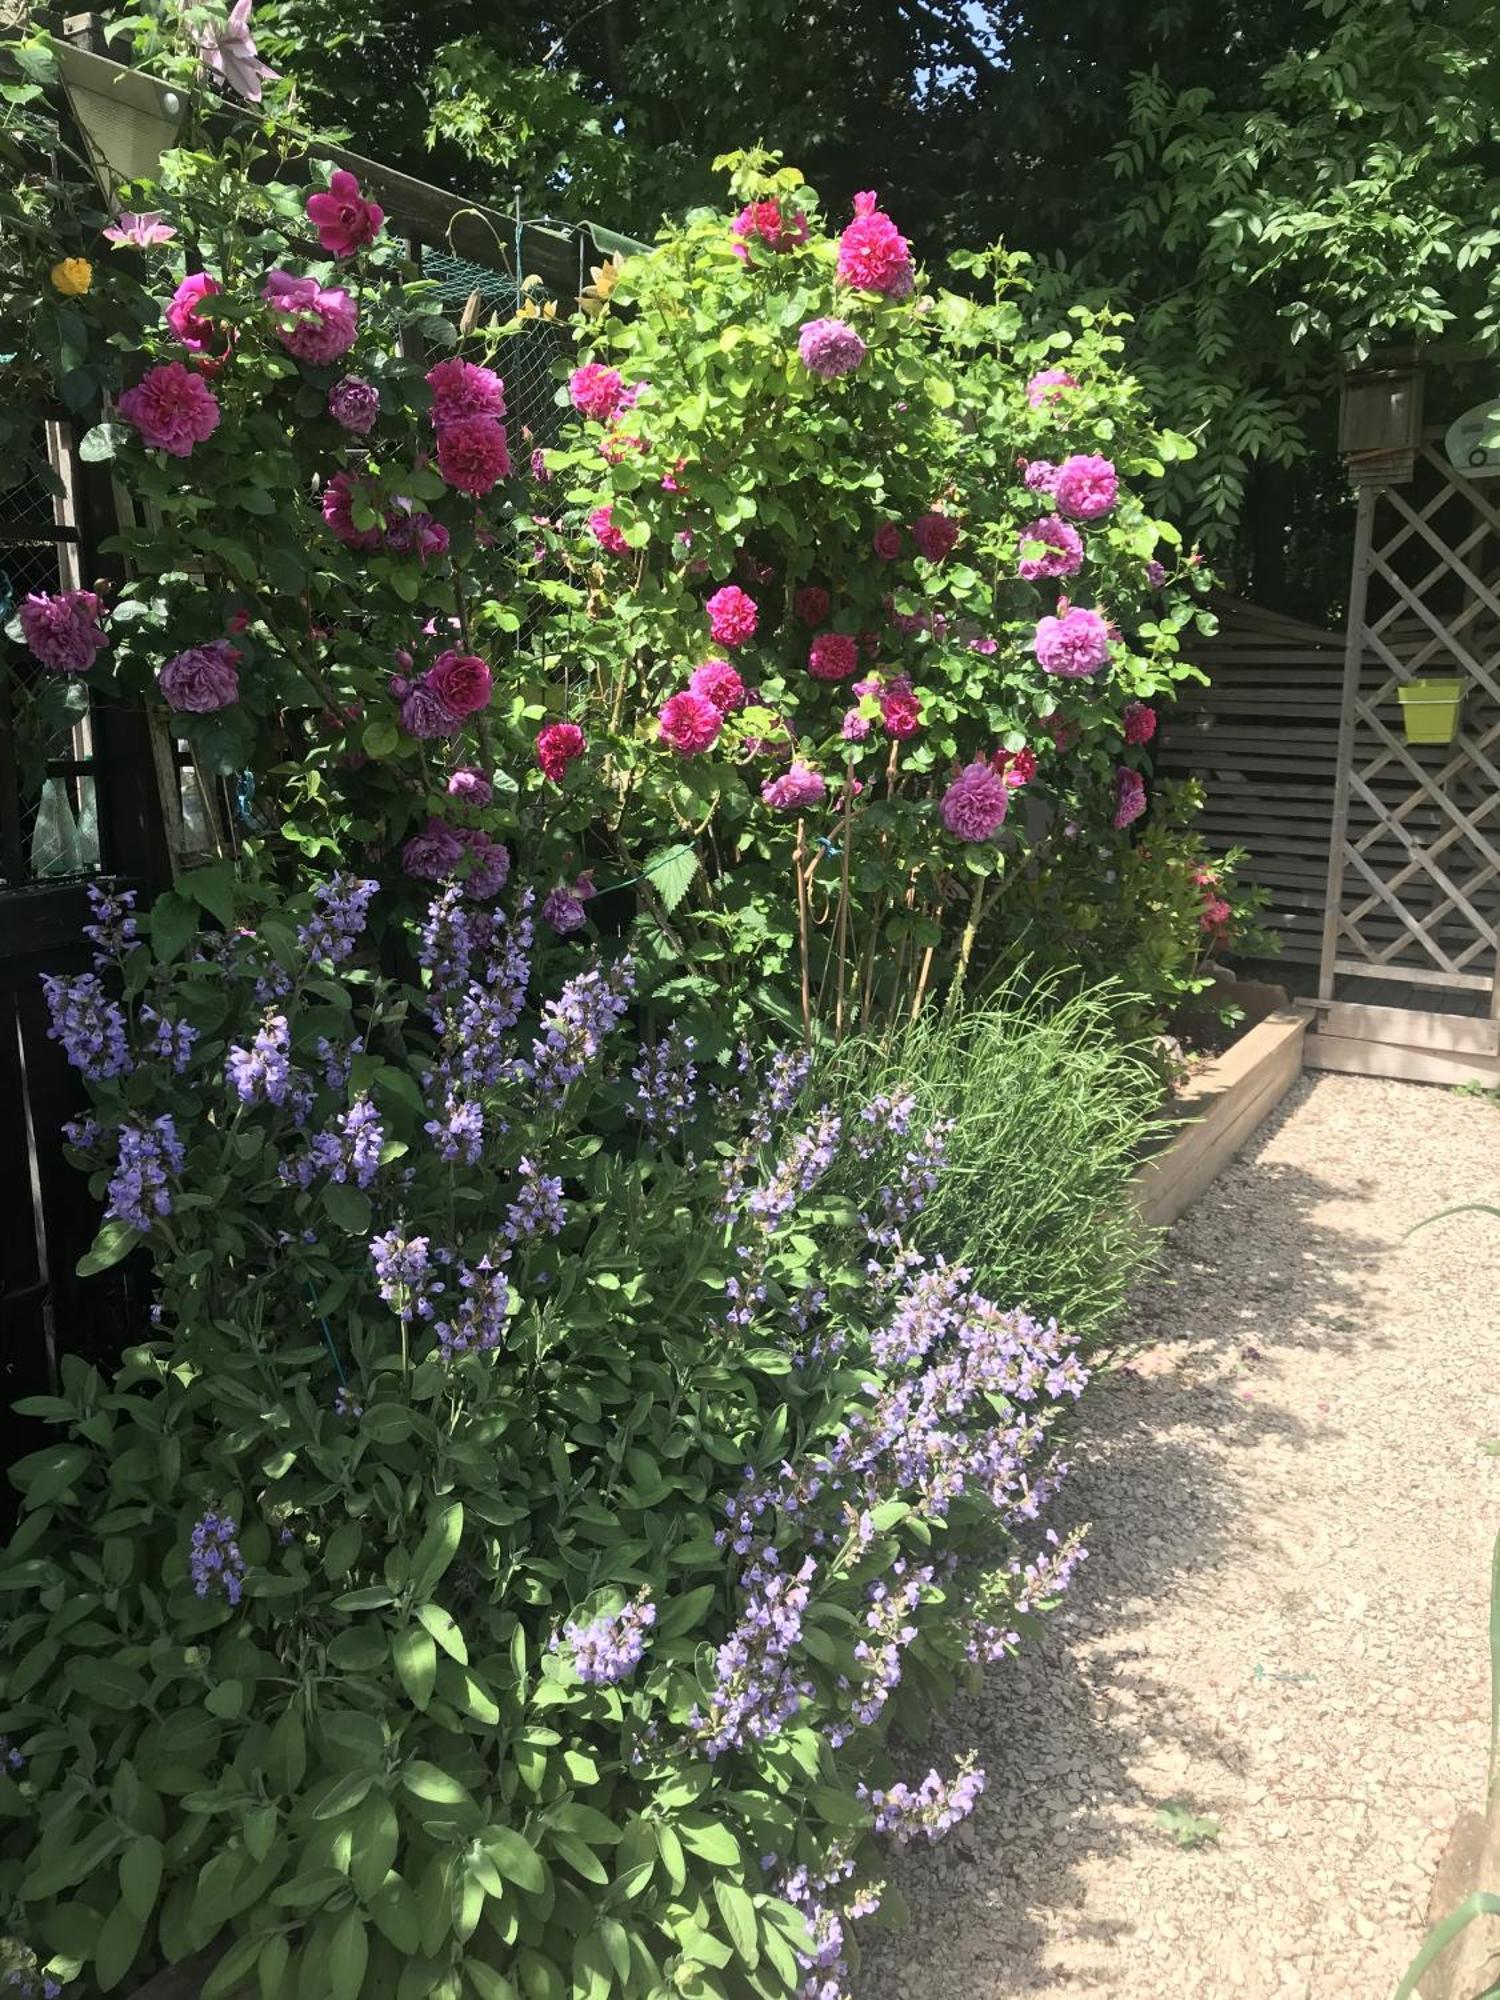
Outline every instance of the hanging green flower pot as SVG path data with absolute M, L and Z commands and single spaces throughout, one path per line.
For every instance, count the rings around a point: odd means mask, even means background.
M 1402 708 L 1405 739 L 1411 744 L 1446 745 L 1453 741 L 1457 733 L 1463 693 L 1463 682 L 1458 679 L 1433 679 L 1415 679 L 1399 686 L 1398 693 Z

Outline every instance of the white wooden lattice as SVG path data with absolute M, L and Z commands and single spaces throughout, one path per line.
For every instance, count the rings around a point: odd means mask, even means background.
M 1500 1017 L 1500 509 L 1482 486 L 1465 478 L 1429 446 L 1422 450 L 1411 486 L 1366 487 L 1360 492 L 1321 971 L 1321 997 L 1340 998 L 1345 980 L 1379 980 L 1486 995 Z M 1398 687 L 1421 676 L 1457 679 L 1465 686 L 1459 734 L 1449 746 L 1410 745 L 1404 738 Z

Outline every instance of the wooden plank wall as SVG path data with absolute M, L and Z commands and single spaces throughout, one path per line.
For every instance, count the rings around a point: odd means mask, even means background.
M 1156 765 L 1159 776 L 1199 779 L 1208 799 L 1201 824 L 1215 853 L 1243 845 L 1254 857 L 1250 873 L 1272 896 L 1265 927 L 1279 935 L 1283 960 L 1316 965 L 1319 957 L 1336 765 L 1344 638 L 1239 600 L 1218 596 L 1212 602 L 1221 627 L 1216 637 L 1200 642 L 1191 657 L 1211 676 L 1209 686 L 1186 686 L 1175 704 L 1165 708 Z

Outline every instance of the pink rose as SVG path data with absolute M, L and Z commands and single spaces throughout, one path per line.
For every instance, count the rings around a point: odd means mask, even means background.
M 810 585 L 797 590 L 794 600 L 795 615 L 803 623 L 814 627 L 821 626 L 828 617 L 831 607 L 830 593 L 822 586 Z
M 706 696 L 687 690 L 673 695 L 663 704 L 658 717 L 659 737 L 681 756 L 696 755 L 709 748 L 719 735 L 723 719 L 719 710 Z
M 598 363 L 590 362 L 574 370 L 569 379 L 569 393 L 574 407 L 581 415 L 606 424 L 626 405 L 626 391 L 623 379 L 617 371 Z
M 584 754 L 587 746 L 584 731 L 577 725 L 570 722 L 555 722 L 543 726 L 536 737 L 535 752 L 537 766 L 553 783 L 561 783 L 570 765 Z
M 358 323 L 356 305 L 343 288 L 323 289 L 314 278 L 296 278 L 281 268 L 270 271 L 261 296 L 272 308 L 275 331 L 284 348 L 295 358 L 317 366 L 328 365 L 346 353 L 356 342 Z
M 918 733 L 922 721 L 920 701 L 909 681 L 902 677 L 880 690 L 881 715 L 883 731 L 888 737 L 897 741 L 906 741 Z
M 1114 775 L 1114 793 L 1115 805 L 1111 823 L 1116 830 L 1123 830 L 1144 814 L 1147 803 L 1146 787 L 1140 773 L 1124 766 L 1116 768 Z
M 184 458 L 190 455 L 195 445 L 206 441 L 219 424 L 220 410 L 216 397 L 202 378 L 177 361 L 152 367 L 137 385 L 119 396 L 119 413 L 138 430 L 146 447 Z
M 1039 372 L 1031 377 L 1027 385 L 1028 401 L 1033 408 L 1042 408 L 1058 400 L 1064 390 L 1077 386 L 1076 378 L 1061 368 L 1051 368 Z
M 874 551 L 882 560 L 889 561 L 897 559 L 902 555 L 904 546 L 903 532 L 899 525 L 893 522 L 885 522 L 878 527 L 872 539 Z
M 912 534 L 922 556 L 932 563 L 941 563 L 950 554 L 959 537 L 959 524 L 949 516 L 937 511 L 928 511 L 912 524 Z
M 823 803 L 827 796 L 827 784 L 822 775 L 801 760 L 796 760 L 782 775 L 762 782 L 761 793 L 763 802 L 775 811 L 800 811 Z
M 723 715 L 743 707 L 747 698 L 744 682 L 735 668 L 727 661 L 709 660 L 694 670 L 689 681 L 689 692 L 704 697 Z
M 949 786 L 940 803 L 940 814 L 945 828 L 956 837 L 968 842 L 984 842 L 993 838 L 1005 821 L 1011 796 L 1003 780 L 987 762 L 977 760 L 967 766 Z
M 449 796 L 466 804 L 482 807 L 492 803 L 493 787 L 491 780 L 477 768 L 461 765 L 450 774 L 446 788 Z
M 726 585 L 707 599 L 705 608 L 709 618 L 711 635 L 717 643 L 733 648 L 746 643 L 755 636 L 758 624 L 758 605 L 748 594 L 735 585 Z
M 189 273 L 178 285 L 165 311 L 166 323 L 183 347 L 194 354 L 205 351 L 216 343 L 217 334 L 214 323 L 201 312 L 202 300 L 222 292 L 221 284 L 208 272 Z
M 431 740 L 452 735 L 462 726 L 462 718 L 453 711 L 425 678 L 408 687 L 401 699 L 399 713 L 401 727 L 409 736 L 421 740 Z
M 218 640 L 184 650 L 163 664 L 158 673 L 158 684 L 163 698 L 172 710 L 182 712 L 211 713 L 231 705 L 239 699 L 237 664 L 242 655 L 228 640 Z
M 362 197 L 356 177 L 345 169 L 332 172 L 328 192 L 314 192 L 306 201 L 306 213 L 316 229 L 321 248 L 336 258 L 347 258 L 374 241 L 384 221 L 384 212 L 377 204 Z
M 1130 745 L 1140 746 L 1150 742 L 1156 733 L 1158 719 L 1156 711 L 1148 704 L 1138 701 L 1132 701 L 1126 704 L 1122 718 L 1122 727 L 1125 742 Z
M 588 517 L 588 528 L 595 541 L 608 553 L 617 557 L 629 555 L 629 546 L 621 529 L 614 525 L 611 506 L 605 505 L 595 509 Z
M 100 599 L 92 590 L 70 590 L 55 594 L 33 593 L 21 604 L 18 614 L 25 642 L 35 658 L 48 670 L 70 676 L 88 673 L 98 653 L 110 644 L 99 625 Z
M 1084 543 L 1077 529 L 1054 515 L 1047 515 L 1028 523 L 1021 531 L 1018 555 L 1018 573 L 1023 579 L 1032 580 L 1073 575 L 1081 568 L 1084 558 Z
M 512 470 L 505 427 L 495 417 L 470 416 L 445 425 L 438 436 L 438 469 L 444 480 L 458 491 L 477 497 L 489 492 L 500 481 L 509 477 Z
M 909 246 L 890 217 L 879 209 L 875 192 L 861 192 L 854 197 L 854 219 L 840 236 L 837 266 L 838 280 L 852 287 L 898 298 L 910 293 L 914 282 Z
M 1053 486 L 1053 497 L 1060 511 L 1076 519 L 1084 520 L 1095 519 L 1110 511 L 1116 504 L 1118 496 L 1118 479 L 1113 462 L 1100 456 L 1079 454 L 1069 457 L 1059 467 Z
M 843 680 L 858 671 L 860 658 L 857 640 L 848 635 L 831 631 L 817 634 L 811 643 L 808 656 L 808 671 L 815 678 L 827 681 Z
M 424 377 L 432 392 L 430 420 L 439 431 L 447 425 L 473 416 L 502 417 L 506 414 L 503 380 L 492 371 L 457 357 L 450 357 L 436 363 Z
M 1033 641 L 1035 654 L 1044 671 L 1068 678 L 1081 678 L 1091 675 L 1107 664 L 1109 657 L 1109 628 L 1099 612 L 1083 607 L 1071 607 L 1059 616 L 1044 617 L 1039 621 Z
M 477 656 L 450 649 L 441 653 L 423 678 L 427 686 L 454 716 L 464 717 L 487 708 L 493 693 L 493 676 L 488 664 Z

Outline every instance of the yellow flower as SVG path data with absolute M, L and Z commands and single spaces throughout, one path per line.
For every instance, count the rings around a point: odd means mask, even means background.
M 85 258 L 65 258 L 52 267 L 50 274 L 51 282 L 57 291 L 67 297 L 79 297 L 90 291 L 92 280 L 92 264 Z

